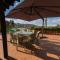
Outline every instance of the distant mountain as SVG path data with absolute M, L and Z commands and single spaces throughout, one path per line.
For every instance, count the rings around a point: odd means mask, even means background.
M 36 25 L 30 24 L 23 24 L 17 23 L 16 26 L 18 27 L 29 28 L 34 27 L 38 27 Z

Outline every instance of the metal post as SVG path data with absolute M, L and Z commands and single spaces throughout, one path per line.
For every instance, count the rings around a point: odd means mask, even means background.
M 43 38 L 44 26 L 44 18 L 42 21 L 42 38 Z
M 45 18 L 45 28 L 47 28 L 47 18 Z
M 6 37 L 6 21 L 5 21 L 5 15 L 4 15 L 4 11 L 0 12 L 1 32 L 2 33 L 3 52 L 4 52 L 4 57 L 5 59 L 8 59 L 8 49 L 7 49 L 7 37 Z M 3 9 L 2 9 L 3 10 Z

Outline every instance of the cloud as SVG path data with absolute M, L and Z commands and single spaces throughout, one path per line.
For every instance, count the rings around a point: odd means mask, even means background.
M 43 20 L 39 19 L 32 21 L 26 21 L 19 19 L 6 18 L 6 20 L 11 21 L 9 20 L 14 20 L 15 23 L 28 24 L 33 24 L 38 26 L 42 26 L 42 21 Z M 47 25 L 50 26 L 54 26 L 58 24 L 60 24 L 60 17 L 56 18 L 48 18 L 47 21 Z
M 26 24 L 35 24 L 33 25 L 41 26 L 42 25 L 42 21 L 43 20 L 39 19 L 32 21 L 27 21 L 19 19 L 10 18 L 6 18 L 7 21 L 13 20 L 15 23 Z
M 60 17 L 56 17 L 52 18 L 48 18 L 48 25 L 54 25 L 52 26 L 59 24 L 60 24 Z
M 30 22 L 19 19 L 10 18 L 6 18 L 4 19 L 8 21 L 12 20 L 16 23 L 26 24 L 30 24 L 28 23 Z
M 41 19 L 37 19 L 37 20 L 32 21 L 29 23 L 34 24 L 40 26 L 42 25 L 42 20 Z

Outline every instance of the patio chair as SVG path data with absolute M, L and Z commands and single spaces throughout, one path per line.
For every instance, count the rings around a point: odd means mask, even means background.
M 13 33 L 10 33 L 10 42 L 13 43 Z
M 18 35 L 17 46 L 18 48 L 18 46 L 23 47 L 23 43 L 26 42 L 22 40 L 27 38 L 24 36 Z
M 35 33 L 31 35 L 31 38 L 33 42 L 33 44 L 37 44 L 35 43 L 39 44 L 39 38 L 38 40 L 39 35 L 38 37 L 39 34 L 37 32 L 33 32 Z
M 10 42 L 14 44 L 18 43 L 17 42 L 17 35 L 15 35 L 12 33 L 10 33 L 11 37 Z
M 18 51 L 18 47 L 23 47 L 22 44 L 22 40 L 23 42 L 22 36 L 19 34 L 18 33 L 17 42 L 16 48 Z
M 25 52 L 27 49 L 31 50 L 31 54 L 34 48 L 32 44 L 32 41 L 30 37 L 28 36 L 21 36 L 23 37 L 18 37 L 18 42 L 16 47 L 18 51 L 18 47 L 20 47 L 24 48 Z

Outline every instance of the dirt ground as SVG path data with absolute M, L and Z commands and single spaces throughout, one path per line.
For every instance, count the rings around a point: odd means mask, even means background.
M 60 35 L 48 35 L 44 34 L 44 37 L 46 38 L 40 39 L 39 38 L 39 43 L 36 43 L 34 46 L 36 47 L 33 53 L 32 54 L 30 50 L 26 50 L 25 52 L 20 51 L 23 50 L 24 51 L 21 47 L 17 48 L 20 50 L 18 51 L 17 52 L 16 45 L 9 42 L 7 42 L 8 44 L 8 55 L 14 59 L 10 59 L 13 60 L 60 60 Z M 0 57 L 2 60 L 6 60 L 3 58 L 3 52 L 2 39 L 1 34 L 0 36 Z M 7 34 L 7 40 L 10 41 L 10 36 L 11 35 Z M 29 53 L 26 53 L 27 52 Z

